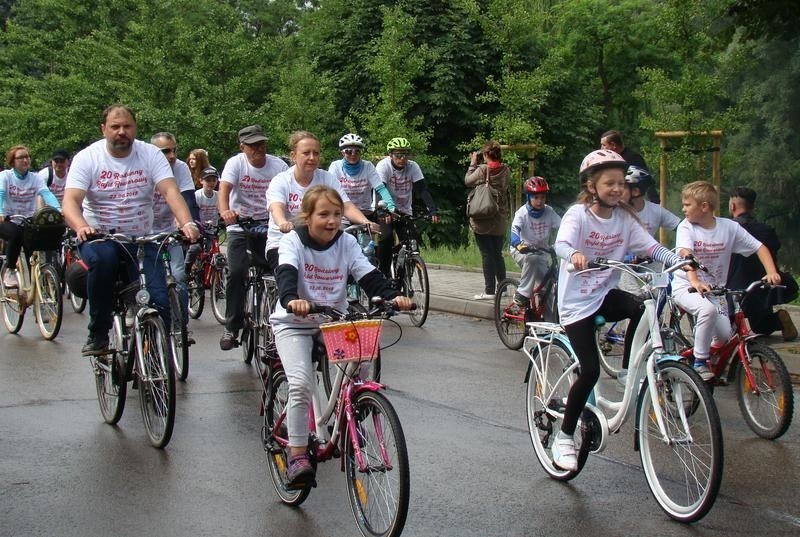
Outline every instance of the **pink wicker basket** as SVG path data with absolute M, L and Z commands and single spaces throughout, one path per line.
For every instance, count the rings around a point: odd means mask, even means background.
M 320 325 L 329 360 L 332 363 L 351 361 L 367 361 L 374 360 L 378 355 L 380 348 L 380 339 L 382 327 L 382 319 L 364 319 L 363 320 L 326 323 Z

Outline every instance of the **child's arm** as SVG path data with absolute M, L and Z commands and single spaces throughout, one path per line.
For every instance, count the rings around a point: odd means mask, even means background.
M 699 293 L 704 294 L 707 292 L 711 291 L 711 286 L 701 281 L 698 276 L 695 270 L 685 271 L 687 279 L 694 289 Z M 683 258 L 694 255 L 692 251 L 685 248 L 680 248 L 678 251 L 678 255 Z
M 779 285 L 781 282 L 781 277 L 778 272 L 768 248 L 762 244 L 756 252 L 757 255 L 766 272 L 766 274 L 763 279 L 768 283 L 772 285 Z

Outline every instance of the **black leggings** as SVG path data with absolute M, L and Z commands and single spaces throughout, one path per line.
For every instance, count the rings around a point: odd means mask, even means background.
M 634 333 L 643 314 L 643 303 L 641 298 L 618 289 L 612 289 L 607 294 L 600 308 L 593 314 L 574 323 L 563 326 L 580 364 L 578 377 L 570 389 L 561 430 L 566 434 L 572 436 L 575 431 L 578 419 L 600 374 L 599 358 L 595 335 L 595 317 L 600 314 L 608 321 L 614 322 L 624 319 L 629 319 L 624 342 L 624 357 L 627 364 Z

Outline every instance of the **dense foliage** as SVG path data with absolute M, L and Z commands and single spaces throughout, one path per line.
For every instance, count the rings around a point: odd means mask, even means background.
M 368 155 L 381 157 L 387 139 L 400 134 L 410 139 L 436 198 L 446 212 L 446 225 L 428 229 L 433 242 L 460 243 L 466 237 L 463 177 L 468 152 L 490 137 L 508 144 L 536 144 L 535 168 L 554 185 L 553 203 L 564 207 L 575 197 L 577 165 L 584 154 L 597 146 L 600 132 L 616 127 L 656 170 L 661 150 L 654 131 L 724 129 L 722 192 L 736 184 L 750 184 L 759 191 L 760 212 L 788 236 L 796 232 L 800 206 L 800 144 L 793 128 L 800 113 L 800 39 L 793 30 L 800 18 L 795 0 L 284 0 L 140 0 L 134 3 L 117 0 L 0 0 L 0 147 L 26 142 L 41 164 L 54 147 L 76 150 L 98 137 L 100 111 L 109 103 L 122 102 L 138 111 L 140 138 L 162 129 L 177 133 L 182 154 L 195 147 L 207 148 L 216 166 L 237 151 L 235 132 L 242 126 L 259 121 L 269 133 L 271 152 L 285 155 L 287 135 L 295 129 L 311 130 L 323 140 L 325 160 L 336 158 L 336 141 L 344 132 L 357 131 L 369 141 Z M 667 155 L 672 206 L 681 183 L 710 176 L 709 140 L 700 136 L 671 141 Z M 505 155 L 521 175 L 526 155 Z

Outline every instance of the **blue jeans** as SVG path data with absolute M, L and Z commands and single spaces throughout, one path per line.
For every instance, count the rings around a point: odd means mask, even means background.
M 112 241 L 83 242 L 78 247 L 82 258 L 89 268 L 87 279 L 87 289 L 89 308 L 89 330 L 91 334 L 104 335 L 110 330 L 113 324 L 113 312 L 116 297 L 113 291 L 121 269 L 126 271 L 122 278 L 128 282 L 138 280 L 138 266 L 136 258 L 136 245 L 121 245 Z M 165 275 L 155 244 L 148 244 L 145 248 L 144 270 L 151 299 L 150 304 L 154 306 L 168 325 L 170 320 Z M 125 261 L 125 266 L 120 266 L 120 261 Z
M 170 262 L 170 266 L 173 276 L 176 280 L 184 325 L 188 325 L 188 292 L 184 253 L 183 246 L 178 243 L 173 243 L 169 246 Z

